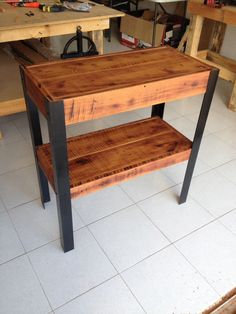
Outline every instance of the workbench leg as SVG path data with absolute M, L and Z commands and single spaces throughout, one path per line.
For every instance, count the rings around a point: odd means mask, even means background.
M 72 250 L 74 247 L 73 230 L 72 213 L 71 202 L 70 187 L 69 178 L 68 161 L 67 150 L 66 133 L 64 111 L 64 106 L 63 102 L 55 102 L 47 104 L 48 108 L 48 126 L 51 149 L 52 163 L 53 165 L 54 183 L 57 205 L 58 216 L 60 231 L 61 240 L 61 244 L 65 252 Z
M 234 83 L 232 92 L 231 97 L 229 101 L 228 108 L 233 111 L 236 112 L 236 80 Z
M 213 69 L 210 74 L 209 78 L 206 92 L 204 96 L 201 108 L 194 137 L 192 145 L 192 148 L 185 175 L 183 184 L 179 201 L 180 204 L 186 202 L 187 197 L 192 177 L 195 165 L 203 134 L 211 104 L 214 93 L 217 80 L 219 71 L 218 69 Z
M 24 73 L 23 72 L 21 68 L 21 74 L 25 100 L 26 105 L 30 131 L 33 149 L 34 155 L 37 174 L 38 178 L 40 194 L 42 204 L 45 209 L 45 203 L 50 201 L 50 196 L 48 184 L 48 181 L 42 170 L 39 165 L 38 162 L 36 150 L 37 146 L 42 145 L 43 141 L 42 142 L 42 137 L 39 117 L 38 110 L 36 106 L 31 99 L 27 94 L 25 87 Z
M 189 55 L 194 57 L 197 56 L 198 49 L 201 33 L 203 25 L 204 18 L 198 15 L 193 15 L 191 21 L 189 28 L 187 43 L 185 53 Z
M 0 141 L 3 137 L 2 132 L 0 130 Z
M 153 105 L 152 108 L 151 116 L 153 117 L 156 116 L 160 116 L 158 117 L 163 118 L 164 113 L 165 103 L 159 103 L 161 104 Z
M 98 52 L 100 55 L 104 53 L 103 48 L 104 47 L 103 42 L 103 30 L 98 30 L 94 31 L 88 32 L 88 35 L 95 44 Z

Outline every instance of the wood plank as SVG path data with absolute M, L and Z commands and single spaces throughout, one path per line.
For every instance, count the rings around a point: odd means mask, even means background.
M 93 7 L 90 12 L 79 12 L 67 10 L 58 14 L 53 13 L 43 12 L 40 10 L 34 10 L 34 16 L 30 17 L 25 15 L 29 10 L 28 8 L 20 7 L 19 8 L 13 7 L 6 3 L 0 3 L 0 7 L 5 9 L 5 13 L 1 15 L 0 26 L 0 31 L 13 29 L 28 28 L 37 26 L 52 25 L 57 25 L 61 24 L 62 26 L 69 23 L 77 23 L 81 21 L 91 21 L 95 22 L 99 20 L 108 19 L 114 17 L 120 17 L 125 15 L 124 13 L 110 8 L 103 5 L 99 5 L 95 3 Z M 43 3 L 50 4 L 50 1 L 46 1 Z
M 13 113 L 25 111 L 25 103 L 24 101 L 20 75 L 19 71 L 19 67 L 18 63 L 14 60 L 13 56 L 11 56 L 0 48 L 0 64 L 1 72 L 5 74 L 0 76 L 0 84 L 1 88 L 0 99 L 0 116 L 8 115 Z
M 236 60 L 231 59 L 221 55 L 217 53 L 212 51 L 208 51 L 207 56 L 207 58 L 208 60 L 213 62 L 217 64 L 215 65 L 219 65 L 224 67 L 230 71 L 236 73 Z
M 96 30 L 98 31 L 94 31 L 88 32 L 88 35 L 95 44 L 98 52 L 101 56 L 102 55 L 104 51 L 103 50 L 103 31 L 101 30 Z
M 39 54 L 38 53 L 27 46 L 22 42 L 20 41 L 16 41 L 18 42 L 12 42 L 10 45 L 16 55 L 21 57 L 32 64 L 39 64 L 48 61 L 46 58 Z
M 228 108 L 233 111 L 236 112 L 236 77 L 235 79 L 232 92 L 228 105 Z
M 209 50 L 213 51 L 214 52 L 219 53 L 222 45 L 223 43 L 224 38 L 226 29 L 226 24 L 219 22 L 215 22 L 213 27 L 212 36 L 209 45 Z
M 222 22 L 226 24 L 236 25 L 236 8 L 233 6 L 227 6 L 220 8 L 216 8 L 204 5 L 201 0 L 201 3 L 194 1 L 189 1 L 188 4 L 188 12 L 194 15 L 199 15 L 205 18 L 207 18 L 215 21 Z
M 202 16 L 198 15 L 194 15 L 193 17 L 192 15 L 191 22 L 189 28 L 188 38 L 185 53 L 187 54 L 194 57 L 197 55 L 198 48 L 199 46 L 200 38 L 204 20 Z
M 215 8 L 205 5 L 201 3 L 198 3 L 194 1 L 190 1 L 188 4 L 188 12 L 194 15 L 197 15 L 202 17 L 205 18 L 211 19 L 215 21 L 223 22 L 223 18 L 224 12 L 223 10 L 219 8 Z
M 149 106 L 157 103 L 161 103 L 192 96 L 200 94 L 205 92 L 209 76 L 209 72 L 207 73 L 201 73 L 197 75 L 191 75 L 178 78 L 169 79 L 169 84 L 164 80 L 156 82 L 146 83 L 141 85 L 114 90 L 113 92 L 100 92 L 95 94 L 82 96 L 78 98 L 67 99 L 64 101 L 65 109 L 65 117 L 67 125 L 75 123 L 79 121 L 85 121 L 119 113 Z
M 43 65 L 30 66 L 26 68 L 26 82 L 30 96 L 37 103 L 41 105 L 42 95 L 49 101 L 64 100 L 66 118 L 68 124 L 97 118 L 105 115 L 117 113 L 126 110 L 131 110 L 163 101 L 169 101 L 177 98 L 190 96 L 202 93 L 205 91 L 209 75 L 210 68 L 204 64 L 186 55 L 182 54 L 171 48 L 164 47 L 162 48 L 154 48 L 123 53 L 118 55 L 117 53 L 101 56 L 48 63 Z M 169 79 L 169 84 L 165 81 Z
M 180 133 L 159 118 L 150 118 L 124 125 L 76 137 L 68 140 L 68 157 L 71 191 L 71 197 L 80 196 L 127 179 L 188 159 L 191 149 L 192 143 Z M 53 171 L 49 143 L 38 148 L 37 155 L 41 166 L 53 186 Z
M 83 20 L 78 20 L 74 22 L 73 21 L 63 24 L 60 23 L 56 24 L 47 24 L 46 20 L 44 25 L 38 25 L 38 24 L 26 27 L 18 28 L 15 29 L 13 28 L 5 30 L 0 28 L 0 42 L 6 42 L 13 41 L 24 40 L 32 38 L 40 38 L 54 36 L 77 33 L 76 32 L 77 27 L 80 27 L 83 32 L 87 32 L 93 30 L 101 30 L 109 28 L 109 18 L 105 19 L 97 18 L 97 20 L 87 20 L 89 21 Z M 52 13 L 50 13 L 56 15 L 58 14 Z
M 204 311 L 203 310 L 202 314 L 235 314 L 236 306 L 236 288 L 234 288 L 221 298 L 214 304 Z
M 199 59 L 200 60 L 202 61 L 210 66 L 216 67 L 220 70 L 219 75 L 219 77 L 228 81 L 234 82 L 236 78 L 235 72 L 234 74 L 232 71 L 230 71 L 224 67 L 216 64 L 213 62 L 206 59 L 207 60 L 204 60 L 200 58 Z M 198 59 L 197 57 L 196 58 Z
M 232 25 L 236 26 L 236 7 L 231 6 L 228 6 L 224 7 L 224 12 L 223 23 Z
M 36 39 L 31 39 L 24 41 L 24 44 L 30 47 L 36 51 L 41 55 L 47 59 L 49 61 L 53 61 L 58 60 L 58 58 L 52 50 L 51 48 L 50 50 L 50 46 L 46 46 L 45 43 L 41 43 L 40 40 Z M 48 43 L 48 40 L 47 41 Z

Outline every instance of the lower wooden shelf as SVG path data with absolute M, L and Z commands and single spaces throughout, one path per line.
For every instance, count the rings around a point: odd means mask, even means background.
M 181 162 L 188 159 L 191 151 L 192 142 L 164 121 L 158 117 L 154 117 L 91 133 L 71 138 L 67 141 L 71 197 L 81 196 L 91 192 L 133 177 L 158 169 Z M 48 178 L 53 187 L 53 169 L 50 150 L 50 144 L 45 144 L 37 148 L 37 155 L 40 166 Z

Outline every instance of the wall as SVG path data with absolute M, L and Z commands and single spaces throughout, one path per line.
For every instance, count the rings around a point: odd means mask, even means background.
M 223 44 L 221 50 L 221 54 L 225 56 L 233 59 L 236 60 L 236 26 L 234 26 L 228 25 L 227 27 L 225 36 Z

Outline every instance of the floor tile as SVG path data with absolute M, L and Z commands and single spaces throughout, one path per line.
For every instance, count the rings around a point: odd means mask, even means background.
M 169 121 L 178 118 L 182 116 L 174 110 L 169 104 L 166 104 L 164 111 L 164 120 Z M 147 118 L 151 117 L 151 113 L 152 107 L 147 107 L 137 110 L 136 111 L 137 114 L 142 118 Z
M 109 257 L 116 269 L 120 272 L 159 250 L 168 245 L 169 243 L 161 233 L 138 208 L 138 207 L 134 205 L 99 221 L 89 226 L 89 227 L 96 239 Z
M 0 314 L 8 314 L 44 314 L 49 313 L 51 309 L 43 292 L 38 281 L 26 256 L 23 256 L 4 264 L 0 266 L 0 289 L 1 293 L 0 304 Z
M 236 207 L 236 186 L 228 180 L 223 176 L 214 170 L 213 170 L 192 179 L 192 183 L 190 187 L 190 195 L 199 203 L 205 208 L 215 217 L 217 217 L 226 213 Z
M 68 303 L 57 310 L 54 310 L 56 314 L 110 314 L 144 314 L 144 312 L 122 280 L 118 275 L 112 279 L 97 287 L 85 294 Z
M 236 235 L 236 209 L 233 210 L 227 214 L 220 218 L 219 219 L 220 222 L 224 224 L 224 226 L 225 226 L 232 232 Z
M 131 200 L 123 190 L 118 186 L 113 186 L 97 192 L 96 192 L 80 198 L 76 200 L 73 200 L 73 206 L 79 214 L 85 223 L 88 224 L 106 216 L 115 212 L 121 209 L 129 206 L 133 204 Z
M 236 120 L 235 122 L 235 126 L 233 127 L 227 128 L 225 129 L 214 133 L 214 135 L 225 143 L 233 147 L 234 148 L 236 148 L 236 137 L 234 136 L 236 132 Z
M 234 123 L 231 119 L 227 119 L 226 117 L 219 113 L 213 110 L 210 110 L 206 125 L 206 129 L 211 133 L 223 130 L 234 125 Z M 187 115 L 186 118 L 187 118 L 195 123 L 197 122 L 198 118 L 198 114 L 194 113 L 190 115 Z
M 131 197 L 131 199 L 137 202 L 153 195 L 167 189 L 175 184 L 174 183 L 174 182 L 167 177 L 162 171 L 156 171 L 151 173 L 150 173 L 122 183 L 120 185 L 125 192 Z
M 24 250 L 15 230 L 13 225 L 7 213 L 6 212 L 0 214 L 0 264 L 1 264 L 24 253 Z
M 196 123 L 191 121 L 185 117 L 182 117 L 169 121 L 170 125 L 171 125 L 180 132 L 184 135 L 191 140 L 193 140 L 196 128 Z M 209 132 L 206 128 L 204 131 L 204 136 L 205 136 L 210 133 Z
M 43 287 L 46 294 L 53 308 L 54 309 L 60 306 L 108 279 L 114 276 L 116 272 L 111 264 L 97 244 L 93 237 L 86 228 L 84 228 L 74 233 L 75 249 L 66 253 L 64 253 L 58 241 L 53 242 L 30 253 L 29 254 L 30 259 Z
M 236 159 L 235 159 L 217 168 L 217 169 L 215 170 L 224 176 L 229 180 L 235 184 L 236 184 Z
M 39 197 L 39 192 L 36 172 L 35 165 L 20 169 L 16 171 L 10 172 L 0 176 L 0 185 L 1 187 L 0 192 L 0 196 L 5 205 L 7 209 L 9 209 L 22 204 L 33 200 Z
M 0 198 L 0 213 L 5 212 L 5 207 L 2 201 L 1 200 Z
M 14 143 L 19 141 L 23 141 L 24 139 L 22 135 L 19 132 L 13 123 L 9 121 L 9 122 L 1 124 L 0 129 L 2 133 L 2 138 L 0 141 L 0 147 L 5 145 L 7 144 Z
M 182 116 L 190 114 L 195 112 L 199 113 L 203 97 L 203 95 L 199 95 L 191 97 L 190 97 L 186 99 L 176 100 L 171 102 L 167 104 L 169 106 L 178 113 Z
M 9 210 L 9 214 L 13 222 L 26 251 L 32 250 L 49 242 L 57 239 L 60 237 L 59 232 L 58 218 L 57 211 L 56 202 L 54 201 L 45 204 L 46 208 L 44 210 L 39 199 L 34 201 L 17 207 L 13 209 Z M 74 230 L 81 228 L 83 224 L 79 216 L 73 210 L 73 226 Z
M 171 241 L 175 241 L 180 238 L 195 230 L 214 219 L 207 211 L 198 204 L 189 196 L 186 203 L 179 205 L 176 196 L 174 189 L 170 189 L 170 190 L 160 193 L 137 204 L 146 213 L 155 224 Z
M 135 111 L 127 111 L 129 112 L 125 112 L 117 114 L 104 118 L 105 123 L 110 127 L 116 126 L 127 123 L 134 121 L 140 120 L 140 118 L 139 114 Z
M 176 243 L 177 247 L 185 256 L 199 271 L 216 290 L 219 294 L 223 295 L 233 288 L 235 287 L 236 277 L 235 267 L 236 263 L 236 253 L 235 249 L 236 245 L 236 236 L 234 235 L 218 222 L 213 222 Z
M 19 169 L 23 167 L 25 167 L 34 163 L 33 154 L 31 147 L 29 146 L 25 140 L 21 140 L 23 141 L 19 141 L 12 143 L 7 144 L 0 146 L 0 175 L 9 171 L 11 171 Z
M 87 133 L 99 130 L 106 128 L 108 128 L 108 126 L 109 125 L 105 124 L 104 119 L 99 119 L 95 120 L 79 123 L 69 126 L 68 129 L 70 133 L 72 136 L 76 136 Z
M 185 173 L 187 168 L 187 161 L 180 163 L 166 168 L 161 171 L 170 178 L 174 183 L 178 184 L 183 182 Z M 212 168 L 205 163 L 199 158 L 197 158 L 197 161 L 194 170 L 193 177 L 201 174 L 210 170 Z
M 207 283 L 191 266 L 177 250 L 171 246 L 136 265 L 132 268 L 122 273 L 122 276 L 147 313 L 150 314 L 165 313 L 184 314 L 190 313 L 192 314 L 199 313 L 215 301 L 219 297 L 216 293 Z
M 236 158 L 236 149 L 228 145 L 219 139 L 219 138 L 212 134 L 209 134 L 203 138 L 200 148 L 199 155 L 200 159 L 204 161 L 207 164 L 212 167 L 216 167 L 233 159 Z

